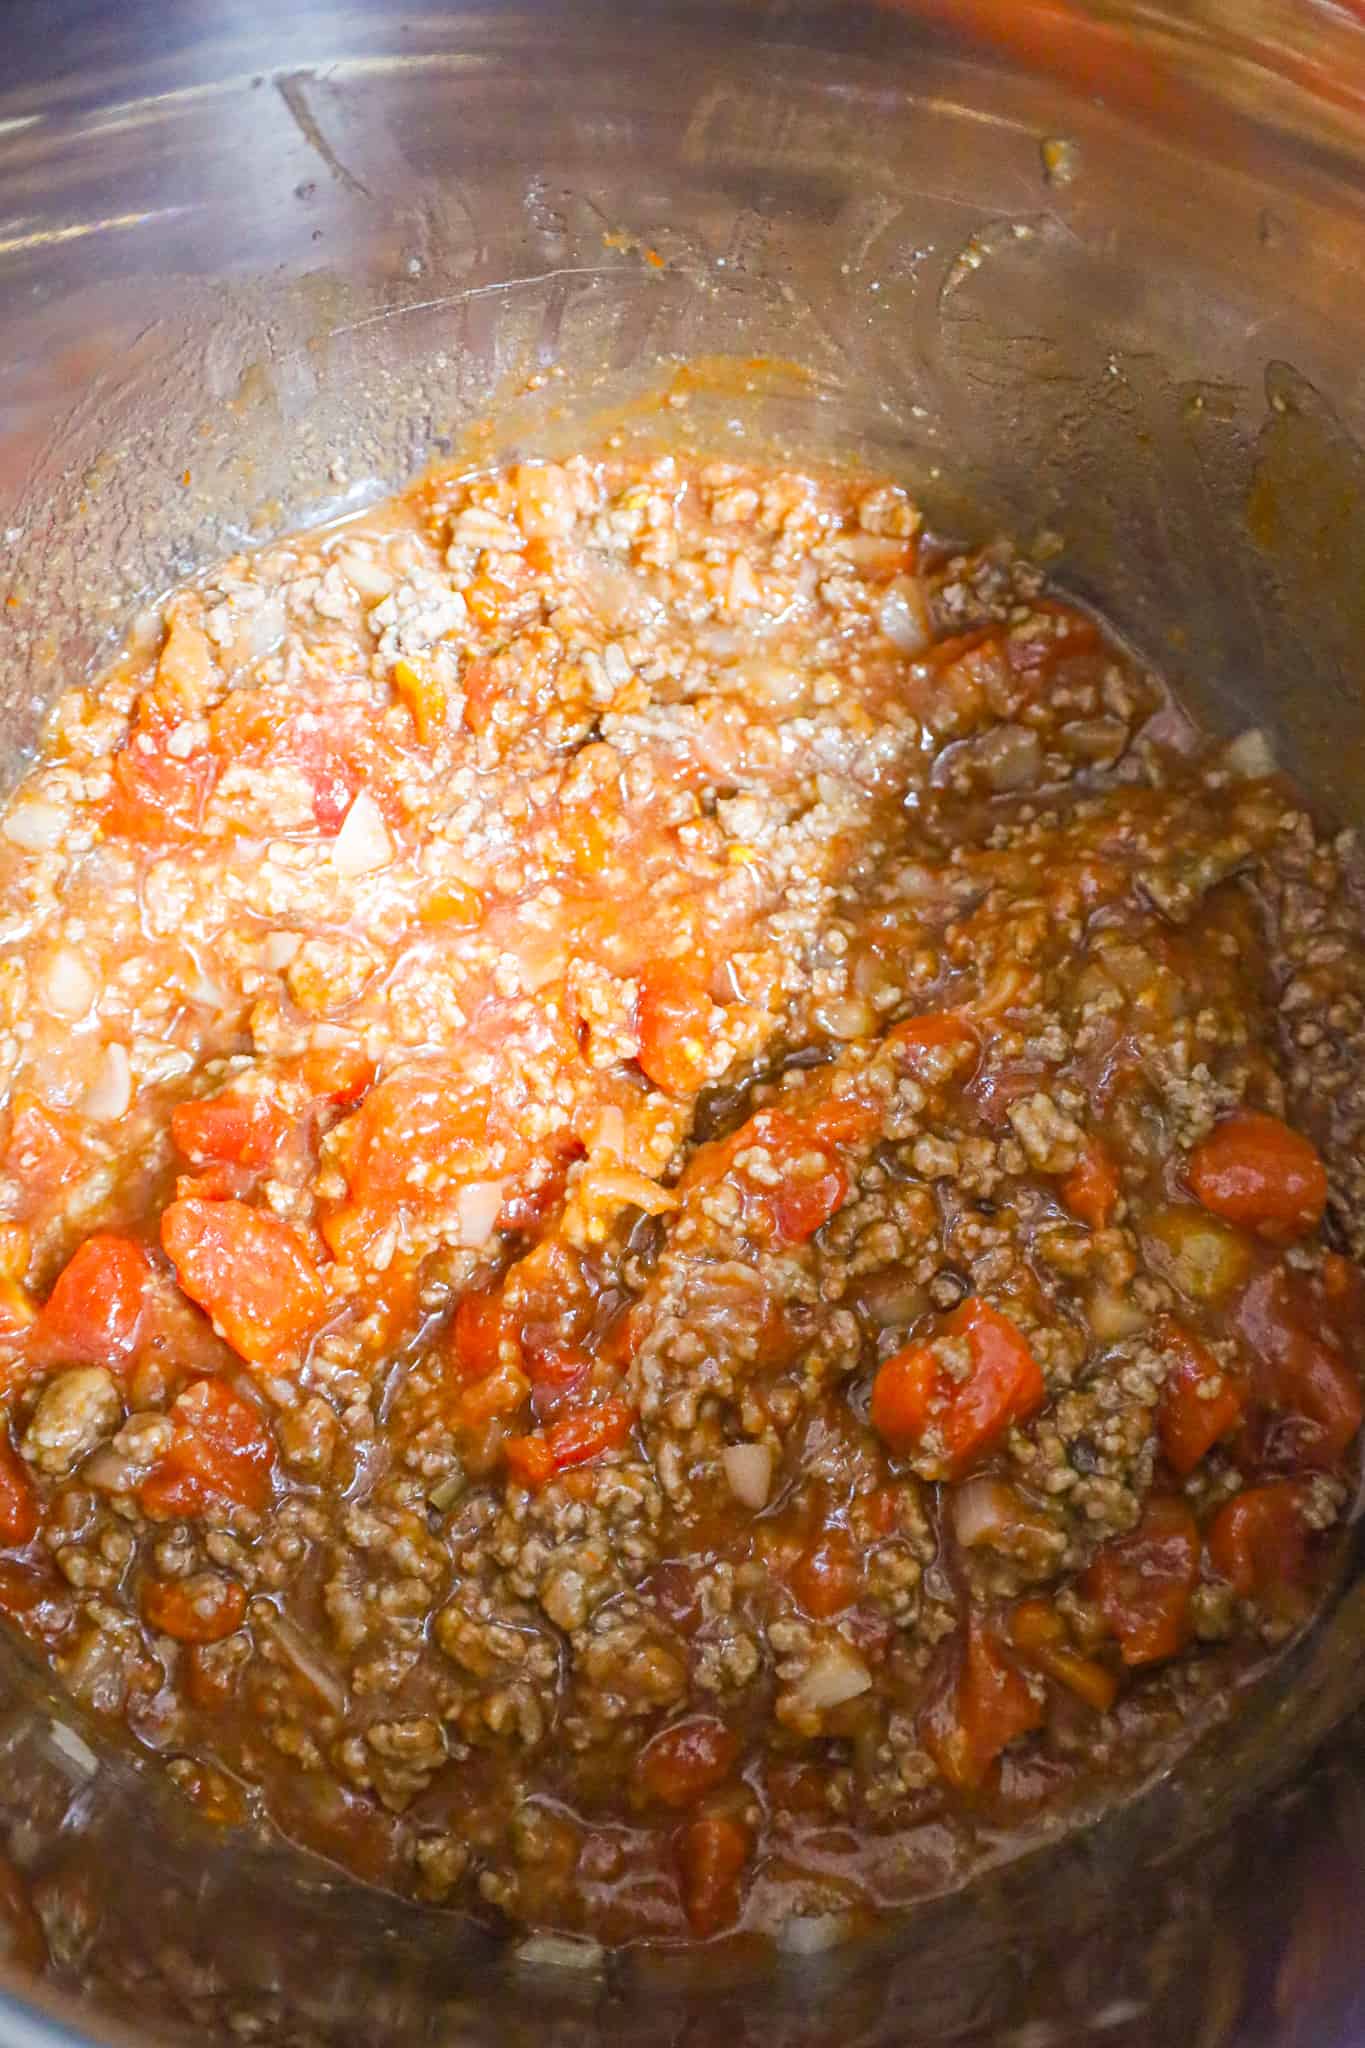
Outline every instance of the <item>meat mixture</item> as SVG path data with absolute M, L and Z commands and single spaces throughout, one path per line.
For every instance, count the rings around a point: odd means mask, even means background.
M 428 478 L 373 515 L 230 561 L 140 621 L 112 669 L 58 703 L 41 753 L 0 819 L 0 1607 L 80 1703 L 152 1751 L 209 1820 L 282 1834 L 375 1883 L 501 1921 L 628 1943 L 853 1923 L 1091 1813 L 1172 1756 L 1309 1617 L 1327 1587 L 1354 1486 L 1365 1225 L 1365 949 L 1350 840 L 1321 838 L 1255 733 L 1224 746 L 1201 734 L 1152 677 L 1004 547 L 964 555 L 928 539 L 904 490 L 876 479 L 615 452 Z

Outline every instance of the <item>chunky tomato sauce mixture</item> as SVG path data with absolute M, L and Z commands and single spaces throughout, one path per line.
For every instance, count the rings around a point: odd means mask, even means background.
M 1202 737 L 1151 678 L 1003 548 L 962 557 L 926 540 L 906 494 L 877 480 L 612 456 L 429 479 L 359 523 L 281 544 L 174 594 L 97 683 L 62 698 L 40 757 L 0 819 L 0 1605 L 81 1703 L 146 1744 L 210 1819 L 279 1830 L 374 1881 L 496 1917 L 621 1940 L 690 1938 L 864 1914 L 960 1879 L 983 1854 L 1084 1814 L 1169 1756 L 1315 1608 L 1353 1485 L 1365 1215 L 1365 959 L 1350 844 L 1321 841 L 1255 734 L 1224 748 Z

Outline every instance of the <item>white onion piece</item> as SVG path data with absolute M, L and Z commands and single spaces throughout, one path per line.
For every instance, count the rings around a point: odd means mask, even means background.
M 455 1198 L 455 1227 L 459 1244 L 468 1249 L 480 1249 L 492 1236 L 504 1201 L 505 1182 L 499 1180 L 470 1183 L 460 1189 Z
M 604 1965 L 605 1951 L 598 1942 L 585 1937 L 545 1933 L 532 1935 L 520 1943 L 513 1952 L 516 1962 L 524 1967 L 570 1969 L 581 1972 L 600 1972 Z
M 260 1620 L 260 1626 L 276 1643 L 279 1649 L 296 1671 L 339 1716 L 345 1713 L 346 1691 L 339 1677 L 289 1619 L 274 1609 Z
M 394 846 L 387 825 L 376 801 L 367 791 L 361 790 L 353 800 L 332 846 L 332 861 L 341 874 L 348 877 L 359 877 L 385 867 L 394 858 Z
M 53 1718 L 49 1725 L 50 1743 L 74 1769 L 79 1778 L 95 1777 L 99 1767 L 96 1755 L 87 1742 L 71 1727 Z
M 81 1099 L 81 1113 L 92 1120 L 107 1121 L 117 1120 L 126 1114 L 131 1104 L 133 1091 L 132 1074 L 127 1050 L 120 1042 L 112 1041 L 104 1047 L 94 1078 Z
M 851 1041 L 871 1035 L 876 1028 L 876 1015 L 870 1004 L 858 997 L 842 996 L 829 998 L 814 1008 L 812 1018 L 817 1027 L 831 1037 L 846 1041 Z
M 852 1916 L 847 1913 L 832 1912 L 827 1914 L 796 1916 L 783 1922 L 778 1929 L 776 1937 L 778 1947 L 786 1953 L 805 1956 L 822 1953 L 850 1938 L 853 1925 Z
M 388 567 L 354 553 L 345 553 L 339 557 L 339 564 L 348 582 L 362 597 L 372 601 L 382 600 L 393 589 L 396 578 Z
M 636 1207 L 650 1215 L 669 1214 L 680 1206 L 676 1193 L 630 1168 L 594 1167 L 582 1175 L 575 1192 L 579 1205 L 592 1210 L 609 1210 L 622 1207 Z
M 98 982 L 81 956 L 70 947 L 58 946 L 49 956 L 42 970 L 42 992 L 47 1005 L 57 1015 L 70 1019 L 82 1017 L 89 1011 L 98 991 Z
M 619 1105 L 610 1104 L 605 1106 L 598 1112 L 593 1129 L 589 1149 L 594 1156 L 605 1156 L 616 1162 L 622 1161 L 625 1153 L 626 1131 L 624 1112 Z
M 863 1660 L 837 1637 L 821 1648 L 793 1690 L 792 1702 L 799 1710 L 824 1712 L 859 1696 L 871 1688 L 872 1678 Z
M 900 574 L 890 583 L 882 601 L 879 618 L 882 633 L 902 652 L 912 655 L 922 652 L 932 637 L 927 601 L 918 578 Z
M 296 956 L 303 943 L 302 934 L 290 931 L 276 931 L 268 934 L 261 943 L 260 952 L 261 963 L 268 971 L 279 972 L 288 966 Z
M 773 1454 L 770 1446 L 763 1443 L 744 1443 L 726 1447 L 721 1455 L 727 1482 L 734 1497 L 742 1504 L 756 1511 L 766 1506 L 770 1494 L 773 1469 Z
M 67 815 L 64 809 L 39 797 L 29 797 L 11 810 L 0 825 L 0 830 L 11 843 L 27 851 L 37 852 L 48 851 L 58 846 L 66 829 Z
M 987 1477 L 978 1477 L 967 1481 L 957 1489 L 953 1505 L 954 1525 L 959 1544 L 966 1548 L 993 1544 L 1009 1534 L 1018 1522 L 1019 1503 L 1009 1487 L 999 1480 Z
M 1276 772 L 1277 763 L 1272 741 L 1262 728 L 1253 727 L 1244 730 L 1228 743 L 1223 752 L 1224 765 L 1236 775 L 1249 779 L 1256 779 L 1272 775 Z

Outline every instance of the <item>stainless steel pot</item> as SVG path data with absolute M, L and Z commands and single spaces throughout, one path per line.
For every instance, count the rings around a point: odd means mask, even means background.
M 217 6 L 11 1 L 0 113 L 0 705 L 11 779 L 56 689 L 108 649 L 142 596 L 233 547 L 362 502 L 438 453 L 514 445 L 546 451 L 606 430 L 867 458 L 906 475 L 943 528 L 1022 535 L 1223 724 L 1265 723 L 1330 818 L 1353 821 L 1365 786 L 1365 373 L 1365 32 L 1353 3 L 1065 6 L 1062 0 L 603 5 L 597 0 L 402 6 L 223 0 Z M 0 1907 L 12 1932 L 0 2042 L 145 2041 L 800 2044 L 1139 2042 L 1309 2044 L 1360 2038 L 1362 1982 L 1350 1930 L 1365 1827 L 1349 1717 L 1364 1694 L 1365 1583 L 1353 1558 L 1325 1623 L 1181 1767 L 1079 1837 L 1038 1851 L 859 1947 L 816 1958 L 746 1954 L 725 1967 L 636 1953 L 584 1974 L 535 1963 L 454 1920 L 368 1892 L 288 1850 L 213 1835 L 182 1813 L 144 1762 L 75 1722 L 13 1650 L 0 1650 Z

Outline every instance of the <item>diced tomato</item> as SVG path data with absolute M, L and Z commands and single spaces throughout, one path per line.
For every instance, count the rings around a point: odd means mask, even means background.
M 462 1074 L 443 1065 L 408 1067 L 381 1079 L 330 1136 L 348 1185 L 349 1199 L 322 1217 L 321 1230 L 335 1257 L 362 1261 L 371 1243 L 386 1233 L 398 1217 L 407 1214 L 422 1216 L 446 1212 L 460 1183 L 487 1177 L 491 1109 L 486 1094 L 464 1082 Z M 525 1158 L 507 1157 L 507 1170 L 518 1171 Z M 504 1137 L 504 1152 L 512 1153 L 510 1142 Z
M 1110 1711 L 1118 1695 L 1118 1680 L 1114 1674 L 1098 1660 L 1079 1655 L 1069 1645 L 1066 1624 L 1056 1609 L 1043 1599 L 1029 1599 L 1015 1607 L 1010 1622 L 1010 1639 L 1024 1657 L 1099 1713 Z
M 571 1344 L 554 1344 L 538 1349 L 528 1359 L 526 1369 L 531 1382 L 533 1407 L 539 1421 L 553 1420 L 567 1404 L 572 1403 L 575 1389 L 579 1389 L 593 1362 L 586 1351 Z
M 67 1120 L 48 1110 L 34 1095 L 21 1090 L 13 1097 L 9 1129 L 4 1152 L 4 1169 L 21 1187 L 21 1214 L 26 1217 L 43 1208 L 75 1179 L 82 1166 L 82 1153 Z
M 545 1437 L 537 1434 L 508 1438 L 504 1445 L 504 1454 L 511 1474 L 519 1483 L 533 1490 L 539 1489 L 553 1477 L 555 1469 L 553 1454 Z
M 514 1363 L 520 1363 L 521 1349 L 515 1322 L 500 1291 L 491 1290 L 467 1292 L 458 1305 L 452 1325 L 447 1355 L 458 1378 L 466 1384 L 482 1379 L 495 1370 L 505 1357 Z
M 338 1107 L 352 1107 L 365 1095 L 375 1080 L 375 1063 L 354 1046 L 316 1047 L 304 1055 L 301 1072 L 304 1085 L 314 1097 Z
M 919 1736 L 948 1784 L 960 1794 L 977 1792 L 997 1758 L 1010 1743 L 1042 1725 L 1045 1707 L 982 1618 L 974 1612 L 968 1620 L 952 1679 L 920 1715 Z
M 312 785 L 312 809 L 315 823 L 323 836 L 334 837 L 338 834 L 361 785 L 360 778 L 354 766 L 340 755 L 326 748 L 319 750 L 313 761 L 302 761 L 298 764 L 309 774 Z
M 262 1171 L 272 1164 L 288 1132 L 282 1113 L 263 1096 L 224 1095 L 178 1104 L 171 1113 L 171 1132 L 176 1146 L 196 1166 L 227 1163 Z
M 970 1023 L 956 1011 L 923 1014 L 906 1020 L 889 1031 L 885 1044 L 901 1056 L 919 1081 L 930 1086 L 939 1086 L 950 1080 L 961 1079 L 976 1067 L 980 1057 L 980 1041 Z
M 483 912 L 482 898 L 475 889 L 460 881 L 452 878 L 435 885 L 423 899 L 419 912 L 421 922 L 429 926 L 453 929 L 470 929 L 480 922 Z
M 152 1273 L 146 1250 L 130 1239 L 101 1232 L 84 1241 L 62 1270 L 30 1333 L 27 1357 L 38 1365 L 73 1364 L 101 1366 L 114 1371 L 126 1364 L 137 1345 Z
M 611 1398 L 594 1407 L 563 1418 L 552 1426 L 547 1435 L 556 1469 L 562 1470 L 591 1461 L 607 1450 L 618 1447 L 628 1440 L 634 1419 L 633 1412 L 623 1400 Z
M 446 715 L 446 692 L 439 677 L 428 665 L 418 666 L 404 658 L 395 663 L 392 679 L 396 693 L 411 714 L 419 742 L 424 746 L 430 744 L 444 726 Z
M 648 1078 L 667 1093 L 685 1097 L 701 1089 L 707 1078 L 707 1055 L 710 1023 L 716 1009 L 699 974 L 679 961 L 665 960 L 654 963 L 642 973 L 634 1015 L 639 1064 Z
M 19 1615 L 30 1613 L 47 1596 L 54 1591 L 53 1579 L 44 1572 L 20 1564 L 4 1563 L 0 1565 L 0 1614 Z
M 1095 1230 L 1106 1229 L 1112 1220 L 1120 1189 L 1120 1179 L 1116 1165 L 1102 1142 L 1092 1137 L 1087 1142 L 1075 1166 L 1062 1181 L 1060 1193 L 1063 1204 L 1070 1212 Z
M 871 1417 L 874 1428 L 895 1451 L 916 1450 L 931 1457 L 941 1477 L 959 1477 L 991 1447 L 1008 1427 L 1033 1415 L 1046 1401 L 1046 1384 L 1023 1334 L 1016 1325 L 982 1297 L 972 1295 L 945 1319 L 939 1337 L 968 1347 L 967 1372 L 961 1379 L 950 1373 L 929 1343 L 914 1344 L 883 1363 L 873 1385 Z
M 1198 1199 L 1212 1212 L 1273 1237 L 1292 1237 L 1312 1231 L 1321 1219 L 1328 1191 L 1325 1167 L 1313 1143 L 1272 1115 L 1243 1111 L 1226 1118 L 1193 1150 L 1189 1165 L 1189 1182 Z
M 219 1641 L 239 1628 L 246 1610 L 246 1592 L 238 1580 L 208 1572 L 173 1581 L 144 1580 L 140 1598 L 142 1614 L 150 1627 L 184 1644 L 203 1645 Z
M 500 694 L 499 682 L 493 662 L 487 657 L 477 657 L 467 664 L 461 679 L 465 699 L 464 710 L 464 723 L 476 734 L 481 734 L 491 726 L 494 707 Z M 473 590 L 465 595 L 468 603 Z
M 728 1779 L 740 1752 L 740 1738 L 723 1722 L 709 1715 L 694 1715 L 656 1733 L 636 1758 L 631 1777 L 637 1793 L 646 1799 L 681 1811 L 693 1805 Z
M 176 1268 L 182 1290 L 209 1314 L 230 1345 L 248 1362 L 278 1368 L 326 1315 L 327 1294 L 312 1259 L 292 1229 L 278 1218 L 234 1200 L 210 1201 L 192 1198 L 171 1203 L 162 1215 L 161 1242 Z
M 0 1544 L 7 1548 L 21 1547 L 31 1541 L 37 1530 L 39 1521 L 38 1498 L 27 1467 L 4 1435 L 0 1433 Z
M 804 1243 L 844 1204 L 850 1182 L 840 1149 L 863 1141 L 879 1128 L 879 1111 L 855 1097 L 831 1097 L 800 1110 L 783 1108 L 760 1111 L 730 1137 L 700 1147 L 682 1177 L 681 1188 L 714 1183 L 729 1174 L 741 1190 L 745 1223 L 754 1224 L 780 1244 Z M 751 1147 L 764 1152 L 780 1180 L 773 1186 L 766 1174 L 755 1182 L 738 1162 Z
M 274 1442 L 266 1420 L 251 1403 L 218 1378 L 199 1379 L 178 1396 L 169 1412 L 175 1430 L 168 1452 L 140 1488 L 139 1499 L 145 1513 L 157 1519 L 192 1518 L 218 1506 L 237 1505 L 259 1513 L 269 1503 L 275 1455 Z
M 219 779 L 223 763 L 216 753 L 199 748 L 187 755 L 171 752 L 169 742 L 174 726 L 152 704 L 146 704 L 126 743 L 113 760 L 110 793 L 104 809 L 104 828 L 109 834 L 150 845 L 184 842 L 198 830 L 205 807 Z
M 752 1848 L 751 1834 L 741 1822 L 725 1817 L 708 1817 L 691 1822 L 679 1832 L 675 1844 L 683 1906 L 693 1933 L 704 1940 L 720 1933 L 737 1920 L 741 1906 L 741 1882 Z
M 454 1419 L 458 1427 L 475 1428 L 495 1418 L 513 1415 L 523 1406 L 530 1392 L 530 1383 L 519 1365 L 509 1359 L 503 1359 L 484 1375 L 464 1385 L 455 1404 Z
M 258 1177 L 249 1169 L 227 1163 L 214 1163 L 194 1173 L 177 1176 L 174 1189 L 176 1199 L 231 1200 L 245 1200 L 254 1192 Z
M 610 864 L 613 850 L 613 839 L 604 819 L 591 809 L 573 808 L 564 812 L 559 825 L 559 835 L 572 866 L 580 877 L 591 880 L 604 874 Z
M 533 1488 L 542 1485 L 557 1473 L 587 1463 L 627 1440 L 635 1417 L 626 1403 L 613 1397 L 593 1407 L 567 1415 L 542 1432 L 509 1439 L 503 1447 L 510 1469 L 522 1483 Z
M 1167 1321 L 1159 1332 L 1161 1348 L 1170 1363 L 1158 1415 L 1158 1428 L 1163 1452 L 1172 1469 L 1182 1478 L 1192 1472 L 1209 1450 L 1238 1424 L 1246 1407 L 1247 1387 L 1236 1374 L 1226 1371 L 1199 1340 L 1179 1325 Z
M 861 1571 L 849 1531 L 836 1526 L 826 1530 L 802 1552 L 792 1570 L 789 1583 L 804 1611 L 813 1618 L 824 1619 L 844 1610 L 857 1598 L 861 1585 Z
M 848 1179 L 843 1167 L 834 1167 L 825 1173 L 810 1179 L 792 1180 L 774 1192 L 770 1205 L 775 1237 L 780 1243 L 794 1245 L 805 1243 L 842 1207 L 848 1192 Z
M 1305 1482 L 1286 1480 L 1244 1490 L 1221 1507 L 1208 1533 L 1208 1554 L 1214 1568 L 1240 1596 L 1278 1609 L 1301 1595 L 1310 1532 L 1303 1512 L 1308 1502 Z
M 1117 1637 L 1123 1662 L 1132 1667 L 1160 1661 L 1176 1655 L 1189 1640 L 1191 1599 L 1198 1579 L 1200 1551 L 1199 1531 L 1191 1513 L 1179 1499 L 1162 1496 L 1150 1499 L 1135 1531 L 1104 1546 L 1082 1579 L 1081 1590 L 1097 1606 L 1110 1632 Z
M 1264 1391 L 1271 1405 L 1304 1417 L 1310 1428 L 1299 1433 L 1300 1462 L 1331 1465 L 1348 1448 L 1362 1425 L 1362 1397 L 1359 1376 L 1340 1348 L 1337 1303 L 1324 1295 L 1315 1300 L 1307 1286 L 1281 1267 L 1258 1276 L 1249 1288 L 1238 1311 L 1238 1328 L 1260 1364 Z

